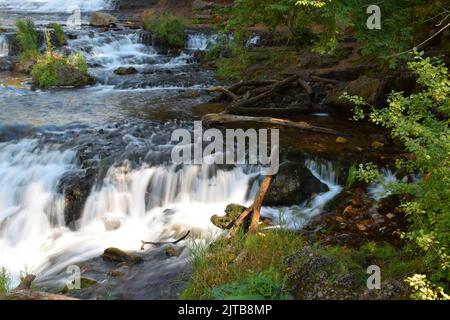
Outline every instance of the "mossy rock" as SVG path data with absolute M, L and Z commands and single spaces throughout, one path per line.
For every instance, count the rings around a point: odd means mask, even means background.
M 239 217 L 247 208 L 241 205 L 237 204 L 231 204 L 226 207 L 225 211 L 226 215 L 225 216 L 221 216 L 215 215 L 211 217 L 211 222 L 216 226 L 219 228 L 224 229 L 231 229 L 234 223 Z

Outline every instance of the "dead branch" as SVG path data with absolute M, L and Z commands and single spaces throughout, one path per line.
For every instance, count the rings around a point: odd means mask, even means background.
M 180 242 L 188 237 L 190 233 L 190 229 L 184 236 L 180 238 L 175 241 L 169 242 L 156 242 L 142 241 L 141 239 L 142 247 L 141 245 L 141 250 L 142 252 L 145 248 L 145 245 L 157 245 L 172 244 L 176 244 Z
M 252 233 L 256 233 L 257 231 L 258 226 L 260 218 L 260 212 L 264 198 L 273 180 L 274 175 L 266 175 L 261 185 L 260 189 L 253 205 L 253 213 L 252 220 L 250 226 L 250 232 Z
M 235 84 L 231 86 L 226 90 L 230 92 L 234 94 L 242 88 L 249 87 L 257 87 L 271 85 L 277 82 L 276 80 L 251 80 L 247 81 L 242 81 Z M 229 95 L 225 93 L 222 92 L 220 95 L 210 100 L 210 102 L 218 102 L 223 100 L 228 96 L 229 98 Z

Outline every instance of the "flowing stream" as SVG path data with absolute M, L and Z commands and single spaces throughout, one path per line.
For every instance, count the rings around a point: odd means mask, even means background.
M 257 192 L 259 168 L 251 167 L 218 168 L 214 166 L 175 166 L 170 163 L 170 154 L 173 144 L 170 140 L 171 132 L 180 127 L 189 128 L 196 116 L 191 107 L 209 99 L 202 89 L 216 83 L 212 73 L 198 67 L 193 56 L 194 50 L 205 50 L 214 43 L 216 37 L 196 32 L 189 35 L 185 50 L 177 55 L 163 55 L 143 40 L 140 31 L 130 30 L 100 32 L 89 27 L 78 31 L 67 30 L 76 35 L 64 50 L 84 53 L 90 68 L 90 73 L 98 80 L 95 86 L 80 89 L 32 90 L 28 79 L 4 72 L 0 73 L 0 266 L 6 267 L 14 276 L 14 285 L 18 284 L 20 271 L 38 275 L 37 281 L 43 282 L 62 272 L 69 266 L 100 256 L 105 248 L 112 247 L 133 251 L 139 249 L 140 240 L 159 241 L 177 238 L 190 229 L 200 240 L 217 236 L 221 231 L 212 225 L 209 218 L 214 214 L 221 214 L 228 203 L 249 205 Z M 322 212 L 324 205 L 341 191 L 332 163 L 309 159 L 306 164 L 315 177 L 328 186 L 329 191 L 316 196 L 305 203 L 285 208 L 263 208 L 263 214 L 288 227 L 300 228 L 309 218 Z M 0 11 L 11 10 L 25 14 L 30 11 L 46 13 L 64 12 L 72 4 L 89 11 L 108 8 L 113 2 L 101 0 L 75 0 L 70 1 L 50 0 L 0 0 Z M 64 189 L 70 178 L 89 175 L 89 182 L 85 187 L 88 196 L 83 201 L 77 222 L 69 227 Z M 113 71 L 120 66 L 137 68 L 138 74 L 118 77 Z M 0 56 L 8 56 L 8 46 L 4 36 L 0 35 Z

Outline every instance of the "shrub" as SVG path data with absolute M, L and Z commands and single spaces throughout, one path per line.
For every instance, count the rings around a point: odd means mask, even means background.
M 171 47 L 180 48 L 184 47 L 185 43 L 185 25 L 181 19 L 175 16 L 166 13 L 159 15 L 152 14 L 148 13 L 144 13 L 143 20 L 144 29 L 152 33 L 155 40 Z
M 20 51 L 20 55 L 21 59 L 32 59 L 36 58 L 39 53 L 37 32 L 33 21 L 29 19 L 24 19 L 20 18 L 16 20 L 17 35 L 17 39 L 19 43 Z
M 450 106 L 450 76 L 448 70 L 442 62 L 436 59 L 424 58 L 423 54 L 415 52 L 414 60 L 408 64 L 409 68 L 418 75 L 418 82 L 422 91 L 406 96 L 401 92 L 395 92 L 390 95 L 388 107 L 380 110 L 374 109 L 366 115 L 362 108 L 365 104 L 359 97 L 346 97 L 356 104 L 356 113 L 360 119 L 368 116 L 370 121 L 390 129 L 392 137 L 401 141 L 408 152 L 414 155 L 410 160 L 399 159 L 397 163 L 398 168 L 403 167 L 407 172 L 420 174 L 421 179 L 414 183 L 393 183 L 390 187 L 394 193 L 407 193 L 413 196 L 415 200 L 402 204 L 409 222 L 409 232 L 400 234 L 401 237 L 410 241 L 411 246 L 422 251 L 424 261 L 429 269 L 431 284 L 423 280 L 422 275 L 408 281 L 414 288 L 418 286 L 413 279 L 420 280 L 425 291 L 431 286 L 435 286 L 437 291 L 449 289 L 450 271 L 450 260 L 449 256 L 450 240 L 450 201 L 450 136 L 449 124 Z M 419 298 L 420 294 L 412 297 Z

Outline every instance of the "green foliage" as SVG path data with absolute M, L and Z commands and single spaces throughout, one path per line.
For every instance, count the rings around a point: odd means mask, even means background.
M 412 173 L 419 173 L 423 176 L 417 183 L 396 183 L 390 186 L 394 192 L 411 194 L 415 199 L 402 205 L 410 224 L 409 232 L 400 234 L 402 238 L 410 240 L 413 245 L 421 249 L 424 254 L 424 260 L 431 270 L 431 277 L 432 285 L 441 286 L 444 290 L 448 290 L 450 261 L 449 257 L 450 239 L 450 201 L 450 142 L 449 118 L 450 112 L 450 77 L 447 68 L 438 59 L 426 58 L 421 54 L 416 52 L 413 61 L 408 64 L 409 68 L 418 75 L 418 83 L 422 88 L 420 92 L 406 96 L 400 92 L 395 92 L 390 95 L 389 101 L 389 107 L 379 110 L 374 109 L 367 115 L 363 113 L 363 117 L 368 117 L 370 121 L 377 124 L 390 129 L 392 137 L 401 141 L 408 152 L 414 154 L 414 160 L 398 160 L 397 165 Z
M 57 23 L 53 23 L 52 26 L 53 29 L 55 33 L 55 36 L 57 40 L 59 45 L 65 45 L 67 42 L 66 36 L 63 30 L 62 26 Z
M 3 297 L 8 294 L 9 290 L 10 290 L 11 280 L 10 275 L 6 268 L 5 267 L 1 267 L 0 270 L 0 298 Z
M 347 189 L 351 187 L 357 180 L 357 175 L 356 177 L 357 172 L 357 168 L 355 164 L 352 164 L 349 170 L 346 182 L 346 187 Z
M 367 163 L 365 164 L 359 164 L 358 167 L 355 172 L 355 179 L 358 181 L 367 183 L 371 183 L 376 181 L 380 179 L 381 178 L 381 174 L 380 174 L 376 165 L 372 163 Z
M 20 51 L 20 58 L 23 60 L 31 59 L 35 59 L 39 53 L 37 32 L 33 21 L 29 19 L 24 19 L 20 18 L 16 20 L 17 38 L 19 43 Z
M 185 44 L 185 25 L 181 19 L 175 16 L 166 13 L 159 15 L 155 15 L 148 13 L 143 15 L 143 21 L 144 29 L 152 33 L 155 39 L 173 47 L 182 48 Z
M 216 300 L 286 300 L 290 298 L 290 296 L 284 288 L 284 281 L 276 270 L 272 266 L 271 268 L 255 274 L 251 274 L 244 278 L 229 284 L 225 284 L 221 286 L 211 289 L 211 297 Z

